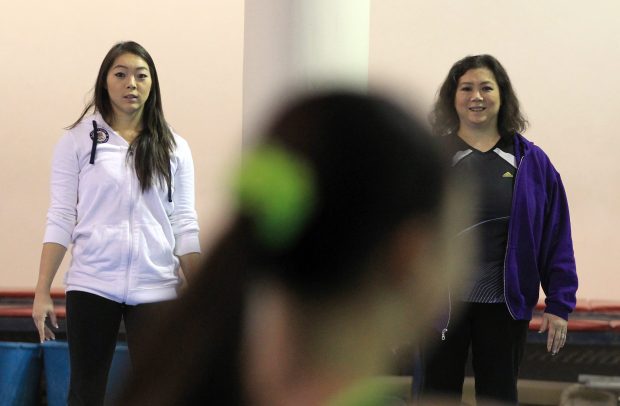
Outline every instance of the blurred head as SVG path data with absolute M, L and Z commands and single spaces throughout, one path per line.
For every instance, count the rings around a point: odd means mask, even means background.
M 469 56 L 460 60 L 453 65 L 440 88 L 431 119 L 434 133 L 438 135 L 445 135 L 457 132 L 461 122 L 461 117 L 457 110 L 458 106 L 457 91 L 464 75 L 471 75 L 483 73 L 496 84 L 499 97 L 497 116 L 497 129 L 501 136 L 511 136 L 516 132 L 524 132 L 527 126 L 527 122 L 520 111 L 519 102 L 513 89 L 508 75 L 502 65 L 492 55 L 483 55 Z
M 358 288 L 360 282 L 382 256 L 396 231 L 415 220 L 419 231 L 425 230 L 436 218 L 442 198 L 444 183 L 444 174 L 438 152 L 422 126 L 397 107 L 380 98 L 344 93 L 334 93 L 307 98 L 296 102 L 276 116 L 262 145 L 246 157 L 246 171 L 254 178 L 263 178 L 263 187 L 253 186 L 265 196 L 243 196 L 240 205 L 240 217 L 250 236 L 256 261 L 255 276 L 277 280 L 300 297 L 321 300 L 331 295 L 342 295 Z M 284 208 L 292 213 L 281 218 L 283 209 L 277 206 L 262 205 L 254 201 L 281 202 L 288 191 L 299 186 L 301 195 Z M 263 230 L 265 221 L 282 222 L 282 228 Z M 279 233 L 283 235 L 283 241 L 275 245 L 271 241 Z M 262 160 L 264 164 L 250 167 L 251 163 Z M 288 167 L 277 160 L 288 161 Z

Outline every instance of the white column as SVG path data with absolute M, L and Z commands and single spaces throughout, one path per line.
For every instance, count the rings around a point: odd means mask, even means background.
M 370 0 L 294 0 L 293 19 L 297 23 L 292 25 L 295 42 L 292 50 L 294 67 L 297 78 L 311 88 L 325 86 L 343 86 L 366 89 L 368 74 L 369 27 Z
M 243 101 L 243 121 L 244 143 L 251 141 L 255 132 L 276 106 L 291 95 L 300 91 L 316 90 L 329 87 L 342 87 L 366 90 L 368 71 L 369 26 L 370 0 L 245 0 Z

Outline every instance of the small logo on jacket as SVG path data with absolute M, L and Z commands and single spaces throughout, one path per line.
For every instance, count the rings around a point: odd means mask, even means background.
M 109 138 L 109 135 L 107 131 L 103 128 L 97 128 L 97 143 L 104 143 L 108 142 Z M 94 130 L 90 132 L 90 136 L 91 140 L 94 138 Z
M 505 172 L 502 176 L 504 178 L 513 178 L 513 174 L 510 172 L 509 171 Z

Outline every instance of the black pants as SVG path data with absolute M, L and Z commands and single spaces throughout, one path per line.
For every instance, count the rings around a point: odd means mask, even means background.
M 499 401 L 513 404 L 517 404 L 517 382 L 519 366 L 522 358 L 529 321 L 516 321 L 511 317 L 505 304 L 490 304 L 468 303 L 456 323 L 452 322 L 446 335 L 446 340 L 442 342 L 440 333 L 435 332 L 430 344 L 433 350 L 424 356 L 424 371 L 423 394 L 455 397 L 460 399 L 465 375 L 465 367 L 471 345 L 472 361 L 474 373 L 477 404 L 484 404 L 484 401 Z
M 131 306 L 109 300 L 93 294 L 77 291 L 68 291 L 66 297 L 67 331 L 71 370 L 68 401 L 68 405 L 103 405 L 109 369 L 115 350 L 121 319 L 124 319 L 129 353 L 133 361 L 134 353 L 147 333 L 145 329 L 150 323 L 163 309 L 165 302 Z

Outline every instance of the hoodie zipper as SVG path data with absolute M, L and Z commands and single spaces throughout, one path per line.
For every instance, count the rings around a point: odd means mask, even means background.
M 451 291 L 452 290 L 448 289 L 448 317 L 445 325 L 441 332 L 441 340 L 444 341 L 446 340 L 446 334 L 448 331 L 449 326 L 451 319 Z
M 516 320 L 514 313 L 511 308 L 508 298 L 506 286 L 506 265 L 509 247 L 510 245 L 510 240 L 512 225 L 512 212 L 511 217 L 509 224 L 509 228 L 507 238 L 506 248 L 504 260 L 503 275 L 504 293 L 504 297 L 507 308 L 512 318 Z M 518 176 L 519 176 L 522 163 L 525 157 L 525 153 L 524 152 L 519 161 L 516 171 L 514 180 L 515 184 L 513 191 L 512 207 L 514 207 L 514 203 L 517 189 L 518 182 Z
M 133 196 L 134 192 L 134 177 L 132 171 L 133 165 L 127 165 L 128 176 L 129 180 L 129 222 L 128 226 L 129 232 L 129 240 L 128 265 L 127 269 L 126 276 L 125 290 L 123 298 L 123 303 L 127 302 L 130 280 L 130 278 L 133 260 L 134 242 L 133 218 L 134 204 L 134 200 Z

